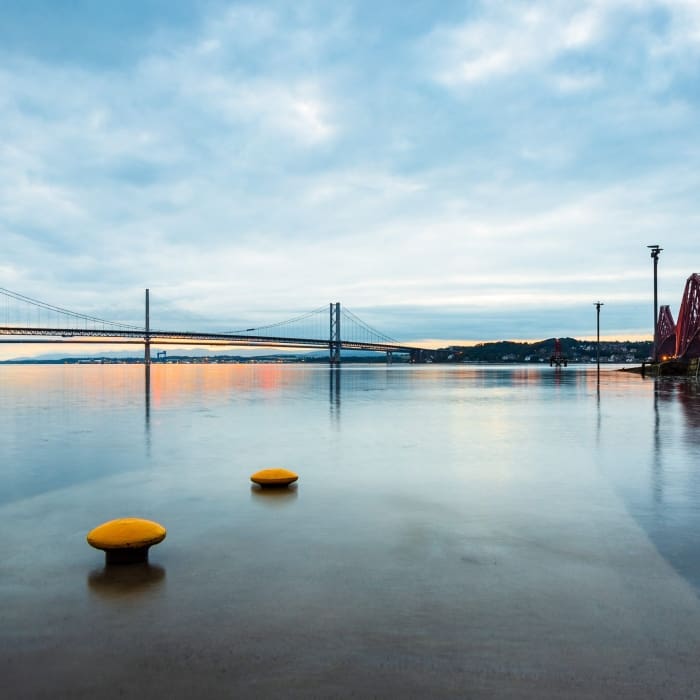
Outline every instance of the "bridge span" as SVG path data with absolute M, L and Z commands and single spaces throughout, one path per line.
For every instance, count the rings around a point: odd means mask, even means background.
M 5 302 L 4 320 L 0 309 L 0 343 L 34 344 L 51 343 L 142 345 L 144 349 L 144 362 L 149 365 L 151 358 L 151 345 L 203 345 L 220 347 L 255 347 L 313 349 L 328 348 L 330 364 L 340 364 L 342 350 L 369 351 L 386 353 L 390 362 L 393 353 L 408 354 L 412 362 L 420 362 L 429 357 L 432 351 L 402 343 L 374 329 L 337 302 L 282 322 L 230 332 L 187 331 L 152 329 L 150 322 L 150 291 L 145 291 L 145 323 L 142 327 L 124 323 L 111 321 L 75 312 L 34 299 L 0 287 L 0 300 Z M 320 336 L 320 319 L 328 330 L 328 337 Z

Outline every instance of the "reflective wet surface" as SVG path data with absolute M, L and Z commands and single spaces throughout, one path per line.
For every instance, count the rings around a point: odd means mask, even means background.
M 532 697 L 693 697 L 700 686 L 700 563 L 700 393 L 694 381 L 643 379 L 637 375 L 591 368 L 408 366 L 202 365 L 153 366 L 147 388 L 143 366 L 0 366 L 0 524 L 5 550 L 0 561 L 0 673 L 12 697 L 140 697 L 145 696 L 342 697 L 425 696 Z M 146 517 L 167 526 L 167 540 L 151 549 L 149 565 L 104 567 L 104 554 L 87 546 L 84 535 L 100 522 L 123 516 Z M 300 473 L 296 488 L 269 492 L 250 485 L 250 473 L 274 465 Z

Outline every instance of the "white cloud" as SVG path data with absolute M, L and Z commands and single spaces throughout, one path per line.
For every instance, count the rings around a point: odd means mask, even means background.
M 584 10 L 572 15 L 568 4 L 553 3 L 539 9 L 517 3 L 501 3 L 492 5 L 486 4 L 477 19 L 469 20 L 457 27 L 439 27 L 427 40 L 426 51 L 439 57 L 436 72 L 437 81 L 451 87 L 479 83 L 493 78 L 526 72 L 547 65 L 566 52 L 588 48 L 600 41 L 605 33 L 606 4 L 591 3 Z
M 563 20 L 563 25 L 561 35 L 561 44 L 562 48 L 573 49 L 587 47 L 593 44 L 600 39 L 603 33 L 603 19 L 600 4 L 596 3 L 588 7 L 583 11 L 576 14 L 567 20 Z
M 594 79 L 590 71 L 586 76 L 564 75 L 556 65 L 561 59 L 591 55 L 598 47 L 605 46 L 610 55 L 608 65 L 612 71 L 619 55 L 635 43 L 650 63 L 649 70 L 654 71 L 656 63 L 670 61 L 677 67 L 681 66 L 688 51 L 696 53 L 700 50 L 700 5 L 694 0 L 589 0 L 574 6 L 568 2 L 553 2 L 533 5 L 514 2 L 482 4 L 480 13 L 456 26 L 440 26 L 434 30 L 425 43 L 425 53 L 433 58 L 433 77 L 440 83 L 452 89 L 466 88 L 489 80 L 525 74 L 545 74 L 552 69 L 559 75 L 553 84 L 564 92 L 575 92 L 596 87 L 600 82 L 600 73 Z M 668 22 L 659 24 L 656 13 L 667 13 Z
M 194 83 L 183 88 L 192 92 L 196 98 L 203 97 L 205 105 L 236 123 L 254 124 L 296 139 L 301 144 L 313 145 L 329 141 L 334 136 L 336 129 L 330 118 L 330 108 L 319 87 L 303 80 L 291 85 L 284 81 L 279 82 L 259 81 L 243 84 L 234 79 L 214 78 L 202 83 Z
M 335 136 L 338 126 L 332 99 L 320 81 L 311 77 L 319 52 L 331 37 L 286 25 L 280 17 L 268 8 L 251 6 L 229 8 L 225 13 L 209 19 L 198 34 L 176 51 L 161 52 L 143 60 L 140 77 L 146 83 L 159 83 L 182 108 L 196 107 L 213 116 L 219 116 L 232 122 L 279 132 L 282 137 L 293 137 L 300 145 L 311 146 L 326 143 Z

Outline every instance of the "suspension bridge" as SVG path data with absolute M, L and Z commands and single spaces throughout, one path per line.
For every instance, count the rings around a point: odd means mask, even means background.
M 393 353 L 408 353 L 411 362 L 421 362 L 431 358 L 432 351 L 404 344 L 373 328 L 337 301 L 280 322 L 243 329 L 211 332 L 207 331 L 186 331 L 152 328 L 150 321 L 150 291 L 145 289 L 145 321 L 143 326 L 108 320 L 70 310 L 0 287 L 0 342 L 30 344 L 34 343 L 125 344 L 136 344 L 144 346 L 144 363 L 151 364 L 151 345 L 173 345 L 248 346 L 278 348 L 328 348 L 330 364 L 340 364 L 342 350 L 385 352 L 390 362 Z

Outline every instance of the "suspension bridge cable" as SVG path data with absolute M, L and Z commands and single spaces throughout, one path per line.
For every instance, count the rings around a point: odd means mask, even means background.
M 7 289 L 0 286 L 0 293 L 10 298 L 50 311 L 67 315 L 73 318 L 100 324 L 112 326 L 119 328 L 133 330 L 143 330 L 143 326 L 138 326 L 117 322 L 110 321 L 100 318 L 71 311 L 67 309 L 46 303 Z
M 41 309 L 83 321 L 87 326 L 88 322 L 125 330 L 140 331 L 144 330 L 143 326 L 111 321 L 93 316 L 76 312 L 38 300 L 16 292 L 0 287 L 0 292 L 5 298 L 5 317 L 9 318 L 8 299 L 13 300 L 36 307 L 41 322 Z M 285 320 L 270 324 L 238 330 L 221 332 L 232 335 L 243 335 L 247 333 L 268 333 L 274 329 L 289 328 L 294 325 L 310 319 L 315 319 L 304 328 L 319 338 L 325 337 L 325 323 L 327 318 L 328 306 L 324 305 L 313 310 Z M 343 306 L 341 314 L 344 318 L 357 337 L 371 342 L 377 340 L 394 344 L 400 342 L 395 339 L 379 331 L 368 324 L 351 311 Z M 302 332 L 296 331 L 298 337 L 305 337 Z M 344 328 L 346 324 L 341 324 L 341 333 Z
M 344 306 L 341 311 L 342 315 L 347 319 L 353 322 L 366 331 L 373 335 L 377 338 L 388 342 L 395 343 L 399 342 L 394 338 L 382 333 L 371 326 L 358 317 L 357 315 L 350 311 Z
M 226 331 L 226 333 L 233 334 L 241 334 L 253 332 L 268 331 L 274 328 L 278 328 L 282 326 L 300 322 L 314 315 L 327 310 L 327 306 L 321 306 L 321 307 L 284 321 L 282 321 L 267 325 L 244 329 L 231 331 Z

